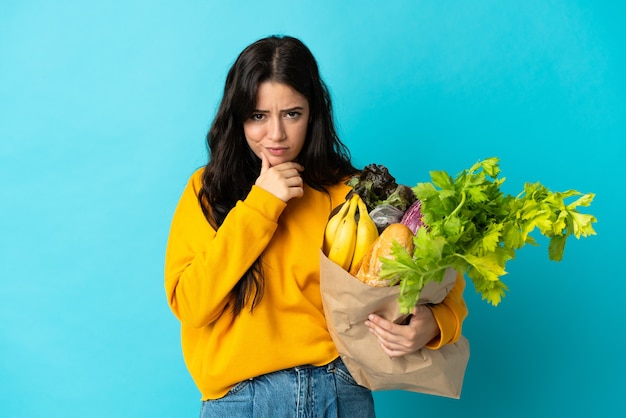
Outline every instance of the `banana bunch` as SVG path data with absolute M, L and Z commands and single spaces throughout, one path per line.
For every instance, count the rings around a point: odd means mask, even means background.
M 378 229 L 368 213 L 366 205 L 357 193 L 353 193 L 342 205 L 335 215 L 331 217 L 327 223 L 324 236 L 323 251 L 329 259 L 348 271 L 356 271 L 364 256 L 378 236 Z

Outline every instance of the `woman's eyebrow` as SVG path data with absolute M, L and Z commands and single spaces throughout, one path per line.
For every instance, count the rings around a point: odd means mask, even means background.
M 284 108 L 286 109 L 281 109 L 281 113 L 282 112 L 301 111 L 305 109 L 304 108 L 303 106 L 292 106 L 294 107 Z M 256 108 L 252 110 L 255 113 L 268 113 L 271 111 L 269 110 L 265 110 Z

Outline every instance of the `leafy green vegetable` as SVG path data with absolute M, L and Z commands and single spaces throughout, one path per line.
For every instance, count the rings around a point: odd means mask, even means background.
M 595 196 L 592 192 L 584 195 L 577 191 L 553 192 L 539 183 L 525 184 L 524 189 L 518 196 L 506 195 L 500 190 L 505 178 L 497 178 L 500 172 L 497 158 L 493 157 L 476 163 L 453 178 L 444 171 L 434 171 L 430 173 L 432 182 L 418 183 L 412 190 L 422 203 L 421 210 L 425 227 L 418 229 L 415 238 L 415 249 L 412 255 L 400 245 L 394 246 L 391 253 L 395 259 L 382 258 L 381 277 L 393 280 L 400 285 L 399 303 L 402 312 L 409 313 L 417 302 L 422 288 L 430 281 L 441 282 L 446 269 L 451 267 L 470 278 L 477 292 L 492 305 L 497 306 L 508 289 L 499 278 L 506 274 L 505 264 L 515 256 L 515 251 L 527 244 L 537 245 L 531 234 L 536 229 L 544 236 L 549 238 L 548 255 L 551 260 L 558 261 L 562 259 L 567 237 L 573 235 L 578 238 L 596 234 L 591 224 L 597 221 L 594 216 L 578 212 L 577 207 L 588 207 Z M 581 196 L 569 205 L 565 200 L 575 196 Z
M 371 164 L 365 167 L 360 173 L 351 177 L 346 184 L 352 187 L 352 191 L 359 194 L 365 203 L 369 212 L 378 206 L 387 205 L 392 206 L 404 212 L 416 199 L 413 191 L 410 187 L 403 185 L 398 185 L 395 179 L 383 165 Z
M 407 210 L 416 200 L 415 195 L 411 188 L 405 185 L 397 185 L 396 189 L 388 196 L 383 200 L 377 203 L 377 206 L 384 205 L 389 205 L 395 207 L 403 212 Z

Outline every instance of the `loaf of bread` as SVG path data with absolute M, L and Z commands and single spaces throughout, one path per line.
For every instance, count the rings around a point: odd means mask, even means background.
M 394 240 L 406 248 L 411 255 L 414 250 L 414 243 L 413 241 L 414 235 L 410 228 L 401 223 L 393 223 L 386 227 L 373 244 L 362 260 L 360 264 L 351 268 L 350 273 L 355 276 L 365 284 L 376 287 L 385 287 L 390 285 L 390 280 L 383 280 L 379 278 L 380 269 L 382 264 L 380 260 L 381 257 L 392 258 L 391 251 Z

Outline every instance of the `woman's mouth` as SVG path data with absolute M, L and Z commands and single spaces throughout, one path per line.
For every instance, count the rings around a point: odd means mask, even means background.
M 287 148 L 266 148 L 267 152 L 271 155 L 276 156 L 282 156 L 287 150 Z

